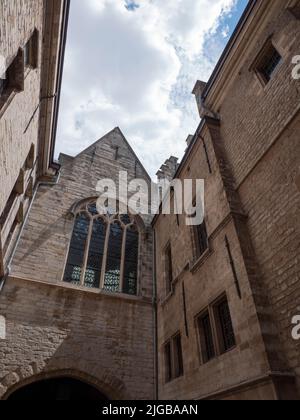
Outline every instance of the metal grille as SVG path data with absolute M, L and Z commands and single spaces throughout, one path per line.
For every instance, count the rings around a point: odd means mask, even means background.
M 232 323 L 229 306 L 227 300 L 224 300 L 223 302 L 218 305 L 218 310 L 219 320 L 221 328 L 222 334 L 224 351 L 226 352 L 235 346 L 235 338 Z
M 102 219 L 96 219 L 93 223 L 93 229 L 91 238 L 90 242 L 89 251 L 85 276 L 85 280 L 84 285 L 91 288 L 100 288 L 100 283 L 101 273 L 104 251 L 105 240 L 106 234 L 106 225 Z
M 261 69 L 262 74 L 263 74 L 267 81 L 269 81 L 277 67 L 280 63 L 282 59 L 282 58 L 275 48 L 271 45 L 270 51 L 267 55 L 264 61 L 264 64 Z
M 208 239 L 206 225 L 204 221 L 201 225 L 198 225 L 195 227 L 196 231 L 196 241 L 198 257 L 199 257 L 207 250 L 208 246 Z
M 174 349 L 174 359 L 175 357 L 174 364 L 175 369 L 174 373 L 174 377 L 177 378 L 183 375 L 184 371 L 183 366 L 183 358 L 181 340 L 181 336 L 179 335 L 175 337 L 173 341 Z
M 74 284 L 80 284 L 82 270 L 86 245 L 89 229 L 90 220 L 87 214 L 79 214 L 76 219 L 72 237 L 70 247 L 66 268 L 65 272 L 64 281 Z
M 97 207 L 95 202 L 91 203 L 88 206 L 88 210 L 91 215 L 94 216 L 98 215 L 98 212 Z
M 122 215 L 121 214 L 120 219 L 124 225 L 130 225 L 132 223 L 131 219 L 129 215 Z
M 205 363 L 209 361 L 215 357 L 216 356 L 214 344 L 212 331 L 209 313 L 206 313 L 199 321 L 200 332 L 201 340 L 202 353 L 203 359 Z
M 170 382 L 172 379 L 172 369 L 171 350 L 171 344 L 170 342 L 166 344 L 165 349 L 165 376 L 166 382 Z
M 108 250 L 107 263 L 105 277 L 104 286 L 104 290 L 111 292 L 119 292 L 120 286 L 120 276 L 121 262 L 122 252 L 123 230 L 119 223 L 115 223 L 111 225 L 109 243 Z
M 124 276 L 123 293 L 131 295 L 136 295 L 137 291 L 137 285 L 138 263 L 139 237 L 139 233 L 134 226 L 127 228 L 126 237 L 125 257 L 124 266 Z

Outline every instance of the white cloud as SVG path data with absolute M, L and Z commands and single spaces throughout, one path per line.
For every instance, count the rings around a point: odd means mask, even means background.
M 235 4 L 236 0 L 135 0 L 135 4 L 140 6 L 132 11 L 125 7 L 125 0 L 72 0 L 69 34 L 65 68 L 57 145 L 57 151 L 75 155 L 116 126 L 121 128 L 152 176 L 163 162 L 171 154 L 181 157 L 185 148 L 184 139 L 196 129 L 199 119 L 193 97 L 190 93 L 197 78 L 207 79 L 223 46 L 222 42 L 215 35 L 220 20 Z M 213 38 L 214 51 L 208 54 L 203 49 L 209 35 Z M 228 32 L 225 25 L 220 31 L 220 38 Z

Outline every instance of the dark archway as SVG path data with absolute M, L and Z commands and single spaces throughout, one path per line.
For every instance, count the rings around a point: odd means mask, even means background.
M 94 387 L 79 380 L 62 376 L 61 378 L 56 378 L 38 381 L 23 387 L 17 390 L 8 397 L 8 400 L 15 401 L 36 401 L 40 400 L 51 401 L 99 401 L 108 400 L 108 398 Z

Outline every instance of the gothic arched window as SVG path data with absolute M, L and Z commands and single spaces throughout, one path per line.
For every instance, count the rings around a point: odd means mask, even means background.
M 64 276 L 64 281 L 70 283 L 91 288 L 99 288 L 109 292 L 118 292 L 133 295 L 137 295 L 138 261 L 140 232 L 134 217 L 130 214 L 123 215 L 115 214 L 100 215 L 97 211 L 95 200 L 83 203 L 75 212 L 75 221 Z

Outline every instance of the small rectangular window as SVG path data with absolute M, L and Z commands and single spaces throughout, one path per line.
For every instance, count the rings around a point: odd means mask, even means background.
M 271 37 L 266 43 L 259 54 L 255 61 L 251 67 L 256 73 L 261 82 L 265 85 L 273 78 L 275 72 L 282 61 L 282 57 L 273 44 Z
M 172 379 L 172 367 L 171 348 L 171 342 L 168 342 L 165 346 L 165 378 L 166 382 L 170 382 Z
M 199 332 L 201 349 L 203 363 L 206 363 L 213 359 L 216 355 L 213 337 L 213 335 L 210 317 L 208 310 L 207 312 L 200 317 L 198 321 Z
M 196 318 L 196 323 L 199 333 L 199 337 L 202 363 L 206 363 L 215 358 L 233 349 L 236 345 L 235 337 L 228 301 L 226 296 L 224 296 L 215 303 L 211 305 Z
M 181 337 L 179 333 L 173 340 L 174 352 L 174 377 L 177 378 L 182 376 L 183 374 L 183 357 L 182 352 Z
M 220 350 L 222 354 L 232 349 L 236 345 L 234 332 L 232 322 L 230 311 L 227 299 L 225 298 L 215 306 L 215 312 L 216 322 L 219 334 L 219 338 Z
M 168 295 L 172 290 L 173 274 L 172 252 L 171 245 L 169 244 L 166 249 L 165 252 L 165 264 L 166 284 L 166 291 Z
M 271 80 L 273 74 L 277 67 L 280 63 L 282 58 L 275 48 L 273 48 L 275 47 L 271 48 L 267 55 L 265 57 L 264 62 L 261 67 L 260 70 L 262 74 L 267 81 Z
M 208 237 L 207 233 L 206 224 L 204 221 L 202 224 L 195 226 L 195 235 L 196 245 L 197 257 L 201 257 L 205 252 L 208 248 Z
M 183 376 L 184 372 L 183 361 L 182 346 L 181 339 L 181 335 L 178 333 L 171 339 L 166 343 L 164 348 L 165 362 L 165 377 L 166 383 L 170 382 L 173 380 Z

